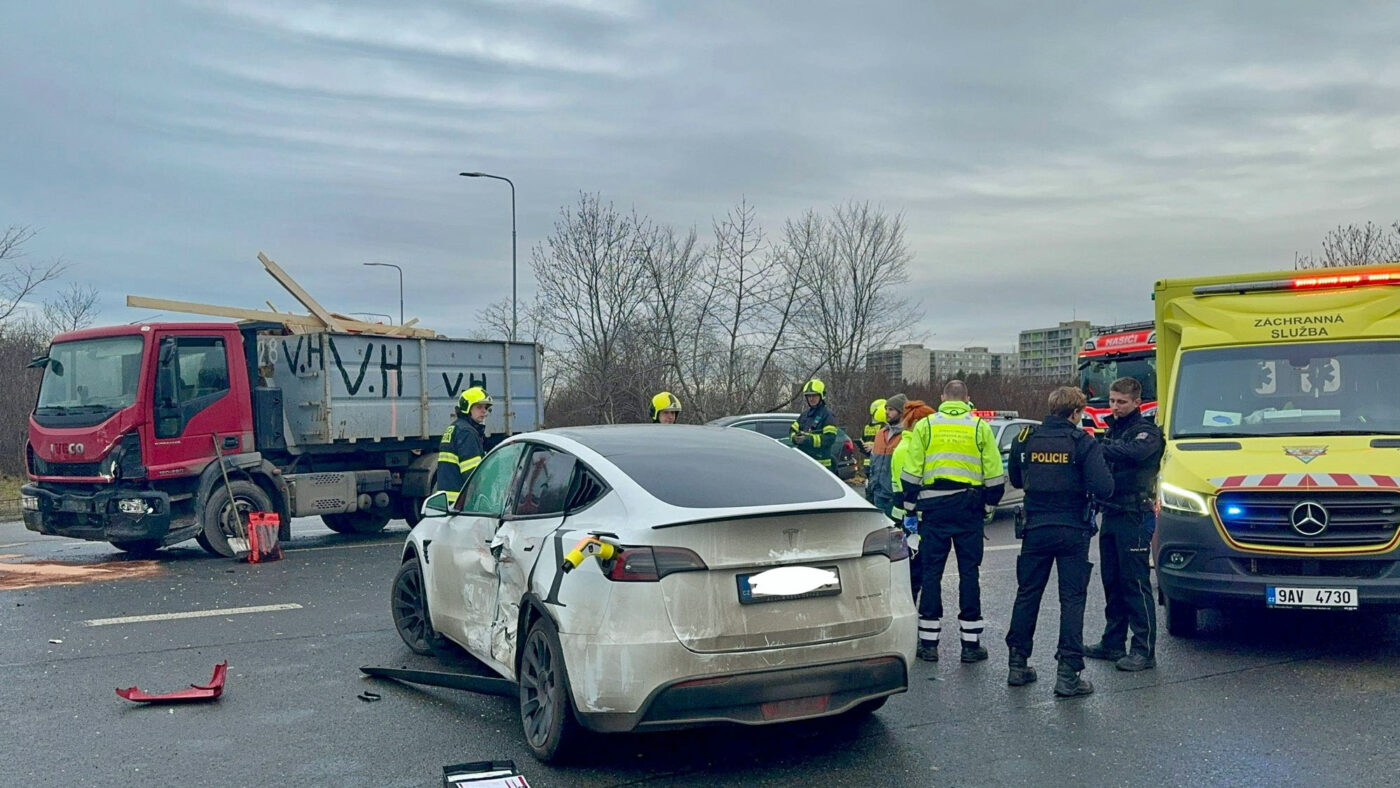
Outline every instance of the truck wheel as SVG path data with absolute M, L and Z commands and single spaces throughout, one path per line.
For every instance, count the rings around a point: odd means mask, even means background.
M 346 513 L 329 514 L 320 516 L 324 524 L 333 531 L 344 534 L 371 534 L 381 531 L 389 521 L 391 515 L 381 510 L 369 510 Z
M 563 652 L 553 626 L 549 620 L 542 617 L 534 621 L 524 641 L 519 678 L 519 697 L 520 717 L 527 744 L 537 759 L 546 763 L 563 759 L 582 736 L 582 731 L 574 716 L 570 691 L 565 670 Z
M 119 541 L 114 541 L 110 543 L 119 550 L 138 556 L 148 557 L 154 555 L 162 545 L 159 539 L 138 539 L 137 540 Z
M 399 518 L 404 520 L 410 528 L 416 526 L 422 519 L 422 508 L 425 498 L 404 496 L 397 499 L 396 504 L 396 513 Z
M 262 489 L 252 482 L 240 479 L 214 489 L 205 506 L 202 519 L 204 541 L 200 543 L 208 552 L 225 557 L 232 557 L 234 553 L 227 540 L 231 537 L 246 536 L 240 531 L 238 521 L 246 530 L 249 512 L 258 511 L 274 511 L 270 497 Z M 236 508 L 237 521 L 234 514 Z
M 416 654 L 429 655 L 447 651 L 447 640 L 435 631 L 430 621 L 425 581 L 419 561 L 416 557 L 412 557 L 402 563 L 393 582 L 391 594 L 391 610 L 397 631 L 408 648 Z
M 1198 611 L 1196 607 L 1181 601 L 1165 598 L 1165 615 L 1168 632 L 1175 637 L 1189 638 L 1193 637 L 1197 634 L 1198 624 Z

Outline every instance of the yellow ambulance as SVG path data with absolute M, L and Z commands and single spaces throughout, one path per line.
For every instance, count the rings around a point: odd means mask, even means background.
M 1159 516 L 1153 545 L 1159 592 L 1169 632 L 1180 637 L 1195 634 L 1199 609 L 1242 606 L 1342 611 L 1400 608 L 1400 364 L 1400 264 L 1380 266 L 1218 276 L 1158 281 L 1154 291 L 1160 401 L 1158 419 L 1167 441 L 1158 484 Z

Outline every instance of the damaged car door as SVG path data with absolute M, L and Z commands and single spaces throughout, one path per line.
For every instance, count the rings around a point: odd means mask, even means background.
M 473 473 L 458 498 L 459 510 L 451 516 L 429 548 L 434 590 L 429 602 L 456 632 L 445 631 L 475 655 L 485 657 L 490 655 L 490 624 L 495 619 L 497 592 L 496 560 L 494 540 L 501 521 L 506 512 L 520 460 L 526 447 L 523 442 L 501 445 L 485 457 Z
M 574 456 L 558 449 L 540 444 L 531 444 L 527 455 L 520 467 L 518 483 L 507 513 L 495 537 L 497 564 L 498 594 L 495 618 L 491 626 L 491 656 L 499 663 L 513 665 L 521 599 L 527 591 L 532 569 L 542 554 L 548 553 L 548 538 L 562 524 L 578 463 Z

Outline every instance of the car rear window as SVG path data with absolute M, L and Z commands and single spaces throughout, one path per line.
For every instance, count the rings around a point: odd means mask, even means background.
M 583 442 L 606 457 L 653 496 L 671 505 L 689 508 L 714 508 L 797 504 L 835 500 L 844 496 L 847 488 L 834 474 L 797 452 L 761 435 L 737 429 L 664 425 L 641 425 L 579 430 Z

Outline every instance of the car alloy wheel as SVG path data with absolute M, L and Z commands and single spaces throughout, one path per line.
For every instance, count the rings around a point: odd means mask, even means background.
M 578 736 L 577 723 L 574 718 L 565 674 L 561 647 L 550 623 L 539 618 L 532 626 L 524 644 L 519 675 L 521 721 L 528 745 L 537 758 L 546 762 L 562 758 Z
M 405 644 L 416 654 L 429 655 L 442 650 L 446 642 L 433 628 L 428 613 L 424 580 L 417 558 L 410 558 L 402 564 L 394 579 L 391 596 L 391 608 L 396 628 Z

